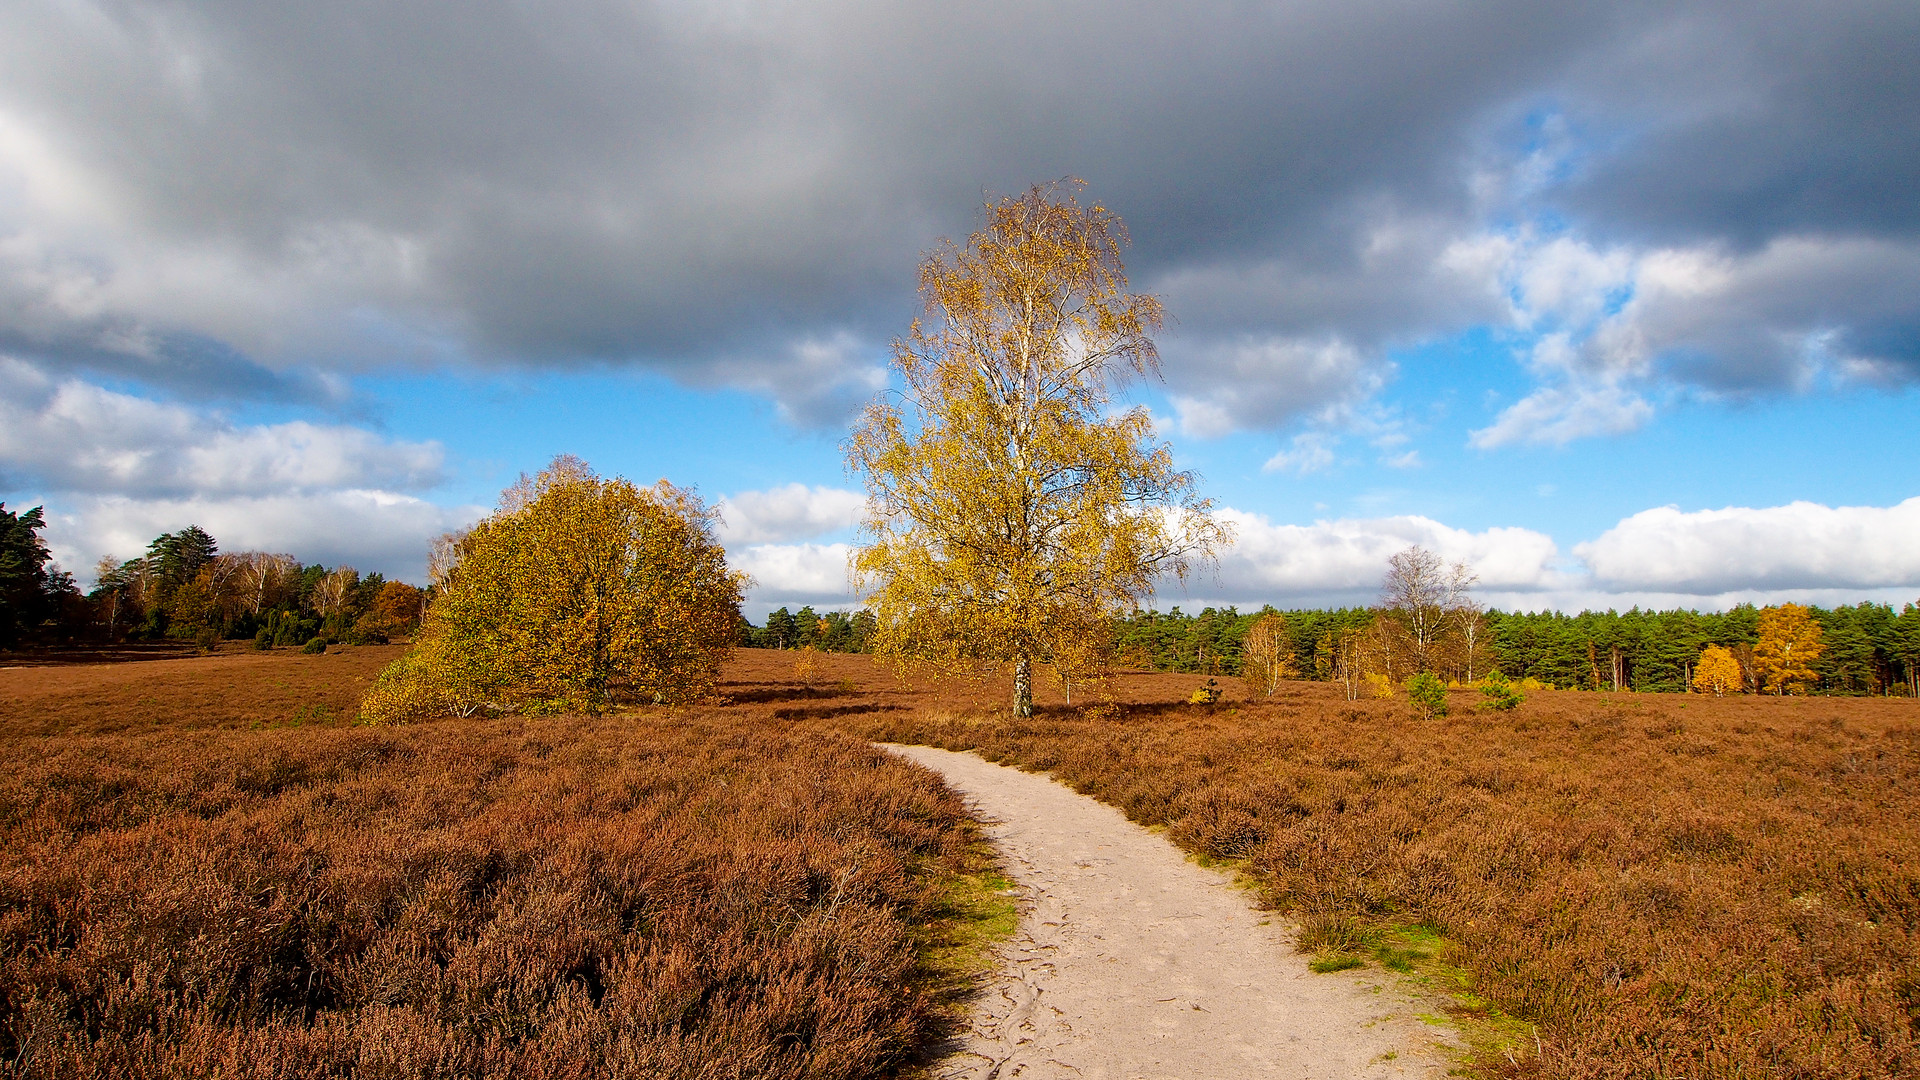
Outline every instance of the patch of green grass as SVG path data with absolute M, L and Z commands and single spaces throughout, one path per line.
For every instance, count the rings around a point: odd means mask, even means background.
M 1507 1014 L 1474 992 L 1469 972 L 1449 960 L 1447 936 L 1439 926 L 1423 923 L 1367 927 L 1354 933 L 1380 965 L 1403 975 L 1444 1001 L 1444 1014 L 1419 1014 L 1418 1019 L 1430 1025 L 1453 1027 L 1466 1042 L 1470 1056 L 1484 1061 L 1502 1057 L 1511 1060 L 1532 1055 L 1537 1046 L 1531 1025 Z
M 1018 925 L 1019 915 L 1015 885 L 1000 870 L 986 841 L 976 833 L 964 870 L 946 875 L 936 886 L 940 891 L 931 920 L 917 928 L 923 985 L 956 1014 L 965 1007 L 967 997 L 992 968 L 994 947 L 1012 936 Z
M 1351 954 L 1330 954 L 1314 958 L 1309 964 L 1310 970 L 1316 973 L 1328 973 L 1362 967 L 1365 963 L 1364 958 Z

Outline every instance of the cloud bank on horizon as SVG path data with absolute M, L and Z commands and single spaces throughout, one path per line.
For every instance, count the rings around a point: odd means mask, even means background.
M 1325 520 L 1303 525 L 1273 523 L 1263 515 L 1226 508 L 1219 513 L 1235 529 L 1236 541 L 1216 567 L 1200 568 L 1189 583 L 1162 582 L 1154 604 L 1274 606 L 1369 605 L 1377 600 L 1389 557 L 1415 544 L 1472 567 L 1480 579 L 1475 594 L 1492 606 L 1513 610 L 1649 607 L 1723 608 L 1740 603 L 1789 599 L 1812 603 L 1911 602 L 1920 571 L 1920 496 L 1890 508 L 1829 507 L 1803 502 L 1761 509 L 1733 507 L 1688 513 L 1669 506 L 1637 513 L 1563 555 L 1553 538 L 1536 530 L 1508 527 L 1469 532 L 1420 516 Z M 729 543 L 731 561 L 756 579 L 751 606 L 756 616 L 778 605 L 857 606 L 859 601 L 848 574 L 850 547 L 846 541 L 821 542 L 828 534 L 852 528 L 859 519 L 858 493 L 821 488 L 809 493 L 816 509 L 805 516 L 788 508 L 800 496 L 791 490 L 763 494 L 790 503 L 765 519 L 733 512 L 721 536 L 752 536 L 758 543 Z M 836 519 L 831 509 L 851 507 Z
M 1416 345 L 1482 333 L 1513 367 L 1523 389 L 1454 441 L 1482 454 L 1622 438 L 1657 424 L 1682 402 L 1735 403 L 1854 389 L 1905 395 L 1920 378 L 1920 7 L 1903 2 L 1427 5 L 1406 3 L 925 5 L 861 2 L 480 4 L 455 17 L 416 0 L 338 7 L 116 0 L 0 9 L 0 488 L 12 501 L 50 499 L 62 558 L 124 554 L 189 515 L 233 542 L 406 573 L 430 537 L 481 512 L 443 494 L 454 463 L 439 440 L 384 432 L 365 380 L 395 373 L 647 370 L 687 385 L 757 394 L 797 429 L 832 429 L 885 383 L 883 347 L 913 309 L 911 265 L 935 235 L 965 233 L 983 196 L 1074 173 L 1130 223 L 1135 284 L 1162 295 L 1176 319 L 1163 337 L 1171 434 L 1195 442 L 1255 435 L 1270 478 L 1324 474 L 1346 437 L 1372 441 L 1392 468 L 1421 469 L 1387 399 Z M 1636 508 L 1604 533 L 1578 542 L 1519 527 L 1466 532 L 1406 513 L 1287 526 L 1241 511 L 1242 544 L 1221 569 L 1222 597 L 1348 596 L 1383 544 L 1411 537 L 1482 558 L 1513 597 L 1737 597 L 1803 590 L 1918 588 L 1908 502 L 1874 510 L 1807 503 L 1709 512 Z M 851 505 L 835 488 L 729 484 L 727 540 L 752 572 L 796 597 L 828 587 Z

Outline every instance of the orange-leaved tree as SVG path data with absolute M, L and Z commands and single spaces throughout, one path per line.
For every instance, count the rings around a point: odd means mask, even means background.
M 1072 180 L 988 204 L 985 225 L 962 246 L 945 240 L 922 261 L 919 277 L 927 314 L 895 345 L 893 364 L 905 387 L 870 404 L 848 443 L 849 464 L 863 476 L 869 497 L 864 538 L 853 565 L 878 620 L 871 645 L 880 654 L 950 667 L 1006 667 L 1014 672 L 1013 712 L 1030 716 L 1035 661 L 1086 670 L 1086 643 L 1109 640 L 1109 619 L 1148 596 L 1158 575 L 1185 576 L 1191 559 L 1209 557 L 1231 537 L 1194 492 L 1195 478 L 1174 468 L 1169 447 L 1154 443 L 1146 410 L 1111 411 L 1111 391 L 1122 379 L 1157 372 L 1158 355 L 1149 334 L 1161 324 L 1159 300 L 1130 291 L 1121 258 L 1125 228 L 1110 210 L 1079 204 Z
M 1762 609 L 1758 621 L 1758 640 L 1754 646 L 1753 664 L 1762 689 L 1778 694 L 1803 691 L 1818 677 L 1810 665 L 1823 651 L 1821 626 L 1804 606 L 1788 603 Z
M 662 482 L 649 489 L 597 476 L 580 460 L 563 456 L 537 476 L 508 489 L 498 510 L 455 541 L 439 594 L 428 608 L 413 651 L 382 673 L 361 707 L 367 719 L 387 721 L 489 710 L 525 712 L 595 711 L 621 700 L 674 704 L 690 702 L 709 693 L 735 639 L 744 576 L 730 571 L 712 532 L 713 516 L 692 492 Z
M 1695 691 L 1719 696 L 1729 692 L 1741 690 L 1743 679 L 1738 661 L 1730 649 L 1717 645 L 1706 645 L 1696 663 L 1691 685 Z
M 368 637 L 383 640 L 401 636 L 411 632 L 418 624 L 424 608 L 424 595 L 421 589 L 400 581 L 385 581 L 374 596 L 367 611 L 355 624 L 355 631 Z

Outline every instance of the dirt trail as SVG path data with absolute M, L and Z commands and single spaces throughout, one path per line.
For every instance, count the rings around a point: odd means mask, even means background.
M 1225 875 L 1188 862 L 1172 844 L 1105 806 L 1045 777 L 991 764 L 976 756 L 923 747 L 885 747 L 937 772 L 967 798 L 1022 892 L 1022 925 L 1000 951 L 999 969 L 953 1053 L 932 1070 L 938 1080 L 1120 1080 L 1445 1076 L 1450 1063 L 1435 1043 L 1454 1041 L 1452 1033 L 1417 1019 L 1426 1010 L 1374 970 L 1313 975 L 1279 919 L 1257 911 Z

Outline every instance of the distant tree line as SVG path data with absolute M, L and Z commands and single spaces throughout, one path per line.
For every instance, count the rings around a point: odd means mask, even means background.
M 770 613 L 764 625 L 757 627 L 742 618 L 738 643 L 744 647 L 771 649 L 801 649 L 811 647 L 821 651 L 851 653 L 867 652 L 876 621 L 872 612 L 864 609 L 856 612 L 832 611 L 817 613 L 809 604 L 792 613 L 784 605 Z
M 69 574 L 55 566 L 39 534 L 45 523 L 41 507 L 17 514 L 0 505 L 0 648 L 96 641 L 190 640 L 206 646 L 227 639 L 252 639 L 258 647 L 381 642 L 412 633 L 428 599 L 421 589 L 374 573 L 363 575 L 351 567 L 301 563 L 291 555 L 254 551 L 222 553 L 215 538 L 195 524 L 156 537 L 141 556 L 122 561 L 109 556 L 98 562 L 93 590 L 82 594 Z
M 1432 666 L 1445 677 L 1467 682 L 1496 668 L 1508 677 L 1558 688 L 1680 692 L 1695 684 L 1696 665 L 1709 645 L 1727 650 L 1739 667 L 1737 691 L 1766 692 L 1766 666 L 1756 654 L 1764 614 L 1799 605 L 1768 609 L 1745 604 L 1718 614 L 1686 610 L 1560 613 L 1479 612 L 1461 621 L 1474 626 L 1480 641 L 1443 641 Z M 1169 612 L 1143 611 L 1116 624 L 1116 650 L 1122 663 L 1199 674 L 1241 675 L 1247 634 L 1263 614 L 1277 614 L 1284 622 L 1292 671 L 1299 677 L 1333 681 L 1341 676 L 1341 646 L 1385 633 L 1378 629 L 1393 622 L 1389 609 L 1365 608 L 1241 611 L 1209 607 L 1189 616 L 1176 607 Z M 1889 605 L 1866 602 L 1848 606 L 1802 608 L 1816 628 L 1818 653 L 1805 663 L 1811 674 L 1798 688 L 1827 694 L 1920 696 L 1920 607 L 1910 603 L 1897 612 Z M 1397 682 L 1402 672 L 1381 670 Z M 1482 666 L 1468 675 L 1476 657 Z
M 1208 607 L 1196 614 L 1144 610 L 1114 622 L 1112 657 L 1122 665 L 1206 675 L 1255 676 L 1266 685 L 1281 677 L 1350 682 L 1363 691 L 1371 674 L 1382 685 L 1397 686 L 1417 671 L 1430 670 L 1450 681 L 1473 683 L 1497 671 L 1507 678 L 1553 688 L 1677 692 L 1714 684 L 1696 682 L 1702 654 L 1711 647 L 1727 652 L 1738 673 L 1727 680 L 1733 692 L 1771 692 L 1766 655 L 1760 653 L 1762 620 L 1770 612 L 1804 611 L 1817 653 L 1806 660 L 1804 678 L 1786 678 L 1789 689 L 1829 694 L 1920 696 L 1920 606 L 1865 603 L 1840 607 L 1742 605 L 1717 614 L 1689 610 L 1561 613 L 1482 610 L 1460 590 L 1449 600 L 1443 589 L 1429 613 L 1429 627 L 1408 629 L 1407 608 L 1390 606 L 1279 610 L 1269 605 L 1254 612 Z M 782 606 L 757 627 L 743 620 L 739 643 L 745 647 L 865 653 L 874 618 L 869 611 L 791 612 Z

